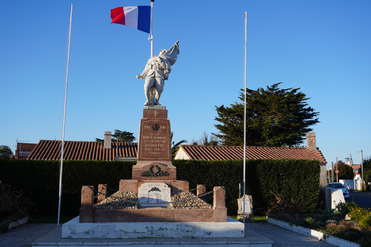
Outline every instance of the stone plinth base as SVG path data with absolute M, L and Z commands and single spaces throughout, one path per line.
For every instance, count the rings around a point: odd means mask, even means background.
M 214 208 L 208 209 L 167 209 L 169 208 L 151 207 L 153 208 L 129 209 L 105 210 L 94 210 L 94 220 L 89 222 L 95 222 L 93 223 L 102 222 L 190 222 L 188 221 L 197 222 L 214 222 L 214 215 L 216 211 Z M 223 212 L 219 214 L 222 215 L 227 212 Z
M 79 223 L 79 216 L 62 225 L 62 238 L 84 238 L 88 239 L 101 238 L 115 239 L 136 238 L 235 238 L 244 237 L 244 228 L 243 224 L 228 217 L 228 222 L 189 222 L 185 223 L 173 222 L 151 222 L 105 223 Z
M 83 186 L 82 189 L 80 215 L 79 219 L 81 223 L 106 222 L 227 222 L 227 209 L 225 206 L 225 189 L 219 185 L 213 188 L 213 208 L 160 208 L 153 204 L 153 207 L 145 208 L 133 208 L 103 209 L 95 208 L 94 203 L 94 190 L 93 186 Z M 135 180 L 120 180 L 120 191 L 132 192 L 130 190 L 136 187 L 139 181 Z M 173 181 L 176 185 L 186 187 L 188 192 L 188 182 L 184 181 Z M 176 188 L 175 185 L 172 189 Z

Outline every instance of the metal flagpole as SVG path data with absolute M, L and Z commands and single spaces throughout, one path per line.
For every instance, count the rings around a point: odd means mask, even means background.
M 364 183 L 364 179 L 363 164 L 363 150 L 361 150 L 361 171 L 362 175 L 361 186 L 362 186 L 361 190 L 363 191 L 365 190 Z
M 69 69 L 70 51 L 71 39 L 72 19 L 73 7 L 73 3 L 71 3 L 70 21 L 69 28 L 68 42 L 67 63 L 66 77 L 65 90 L 64 108 L 63 123 L 62 139 L 61 144 L 61 159 L 60 168 L 59 189 L 59 194 L 58 211 L 58 215 L 57 224 L 59 227 L 60 223 L 60 218 L 61 204 L 62 184 L 63 161 L 64 149 L 65 126 L 66 114 L 67 97 L 68 81 Z
M 243 163 L 243 209 L 242 207 L 243 213 L 243 223 L 245 226 L 245 208 L 246 180 L 246 132 L 246 100 L 247 94 L 246 96 L 247 80 L 247 12 L 245 12 L 245 45 L 244 60 L 245 66 L 244 71 L 245 69 L 244 76 L 244 95 L 245 93 L 244 102 L 244 144 Z
M 151 33 L 149 39 L 151 42 L 151 57 L 153 57 L 154 52 L 153 49 L 154 51 L 153 39 L 154 41 L 153 34 L 153 12 L 154 0 L 151 0 Z

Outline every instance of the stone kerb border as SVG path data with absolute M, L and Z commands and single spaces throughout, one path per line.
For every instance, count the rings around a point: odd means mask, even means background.
M 271 218 L 267 218 L 268 223 L 272 224 L 291 231 L 313 238 L 336 246 L 349 247 L 360 247 L 360 245 L 356 243 L 352 242 L 336 237 L 330 235 L 326 235 L 319 231 L 299 226 L 296 226 L 292 224 L 282 221 Z
M 10 230 L 14 228 L 18 227 L 27 223 L 29 219 L 29 217 L 25 217 L 23 218 L 9 222 L 4 223 L 7 224 L 4 226 L 8 229 L 6 230 Z M 2 232 L 0 229 L 0 233 Z

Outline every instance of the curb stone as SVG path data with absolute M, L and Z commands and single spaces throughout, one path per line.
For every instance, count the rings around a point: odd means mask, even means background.
M 360 245 L 356 243 L 352 242 L 330 235 L 326 235 L 319 231 L 299 226 L 296 226 L 292 224 L 282 221 L 271 218 L 267 218 L 267 222 L 273 225 L 278 226 L 285 229 L 310 237 L 336 246 L 347 247 L 360 247 Z
M 8 226 L 8 230 L 10 230 L 19 226 L 23 225 L 27 223 L 29 219 L 28 217 L 26 217 L 19 219 L 20 220 L 10 222 Z
M 14 221 L 9 222 L 5 220 L 2 224 L 3 224 L 3 227 L 5 227 L 5 231 L 8 231 L 19 226 L 23 225 L 27 223 L 29 219 L 29 217 L 25 217 Z M 1 229 L 0 231 L 1 233 Z

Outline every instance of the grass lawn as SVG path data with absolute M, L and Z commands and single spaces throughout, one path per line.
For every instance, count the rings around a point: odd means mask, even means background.
M 267 223 L 267 219 L 266 216 L 254 216 L 254 223 Z M 236 220 L 237 220 L 237 216 L 227 216 Z

